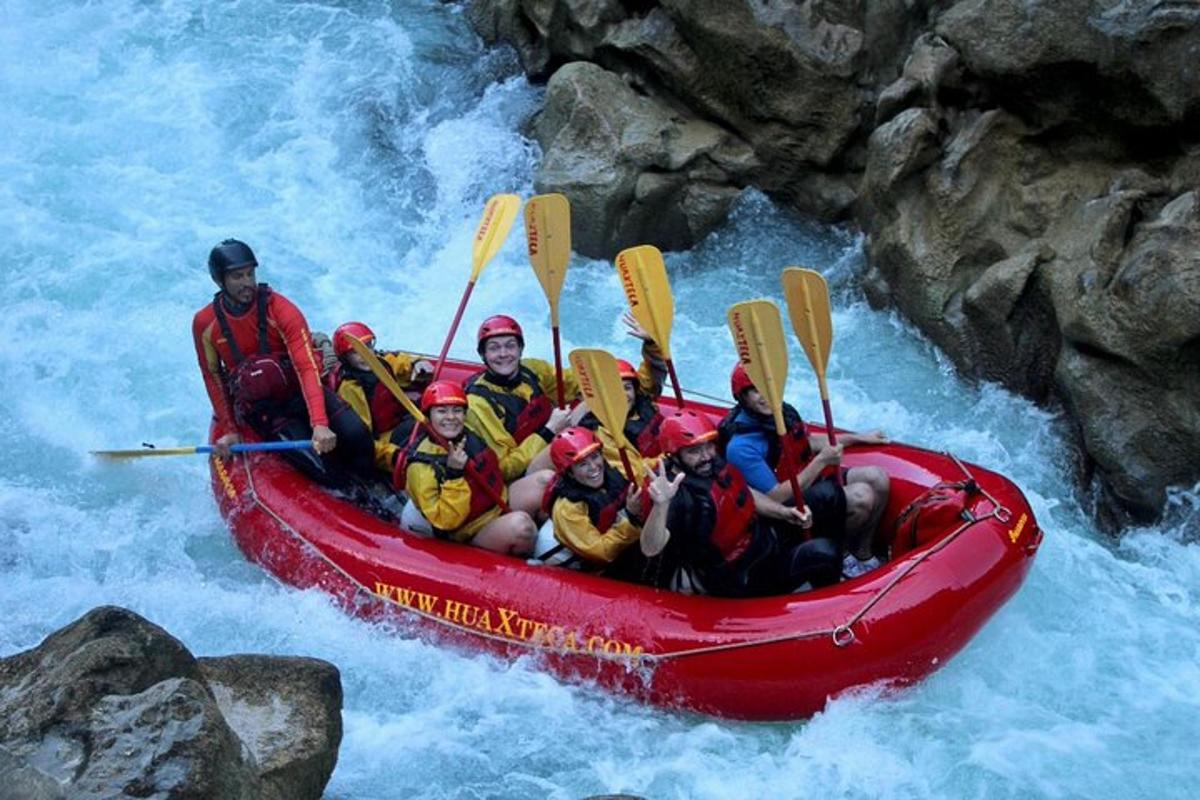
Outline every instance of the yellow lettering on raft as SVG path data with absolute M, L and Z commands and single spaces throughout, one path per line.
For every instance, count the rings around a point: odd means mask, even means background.
M 1018 540 L 1027 522 L 1027 514 L 1022 513 L 1017 523 L 1009 532 L 1010 541 L 1015 544 Z
M 502 607 L 486 608 L 450 598 L 445 598 L 376 580 L 373 594 L 389 602 L 440 618 L 457 625 L 518 642 L 528 642 L 539 648 L 562 652 L 575 653 L 583 651 L 599 656 L 637 658 L 644 653 L 642 646 L 597 635 L 586 636 L 557 624 L 522 617 L 518 610 Z M 581 649 L 581 638 L 585 643 Z

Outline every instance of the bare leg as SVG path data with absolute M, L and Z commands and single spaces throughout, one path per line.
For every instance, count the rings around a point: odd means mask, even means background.
M 852 468 L 847 473 L 847 483 L 862 483 L 870 487 L 874 497 L 873 504 L 865 524 L 866 530 L 874 537 L 881 518 L 888 504 L 890 493 L 890 480 L 886 472 L 877 466 Z
M 867 483 L 849 483 L 845 485 L 846 506 L 847 510 L 846 523 L 847 532 L 846 549 L 861 561 L 871 558 L 871 548 L 874 530 L 868 525 L 875 503 L 875 494 Z
M 540 471 L 553 469 L 553 464 L 550 457 L 550 450 L 548 446 L 537 454 L 532 460 L 526 471 L 525 475 L 530 476 Z
M 530 473 L 510 484 L 508 488 L 508 503 L 510 508 L 515 511 L 523 511 L 527 513 L 537 521 L 544 519 L 545 515 L 541 513 L 541 505 L 546 488 L 556 473 L 550 470 L 542 470 L 535 473 Z
M 529 555 L 532 551 L 537 531 L 537 526 L 529 515 L 521 511 L 512 511 L 493 520 L 483 527 L 471 540 L 472 545 L 503 554 L 521 556 Z

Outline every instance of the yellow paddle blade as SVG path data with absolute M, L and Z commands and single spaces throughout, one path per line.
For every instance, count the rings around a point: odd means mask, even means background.
M 825 373 L 832 345 L 832 327 L 828 289 L 826 281 L 820 273 L 813 270 L 789 266 L 783 271 L 782 280 L 784 292 L 793 329 L 817 375 L 820 383 L 824 385 Z
M 192 455 L 201 451 L 195 446 L 166 448 L 152 448 L 117 450 L 99 450 L 89 451 L 91 455 L 108 459 L 117 460 L 165 456 Z
M 474 282 L 484 267 L 498 251 L 508 235 L 520 207 L 520 198 L 513 194 L 496 194 L 488 200 L 475 235 L 472 254 L 473 266 L 470 280 Z
M 788 372 L 788 361 L 785 337 L 779 308 L 770 300 L 754 300 L 736 304 L 727 311 L 727 319 L 739 359 L 757 390 L 767 401 L 773 413 L 777 432 L 782 435 L 785 429 L 782 413 L 783 394 Z
M 525 203 L 524 217 L 527 243 L 530 262 L 550 305 L 552 326 L 558 326 L 558 302 L 571 254 L 570 204 L 566 196 L 554 193 L 534 196 Z
M 348 338 L 353 350 L 361 356 L 366 362 L 371 371 L 394 396 L 411 416 L 421 424 L 426 422 L 425 416 L 415 404 L 410 400 L 405 392 L 397 383 L 391 373 L 374 352 L 355 336 L 348 334 Z
M 576 349 L 570 353 L 569 360 L 575 371 L 582 394 L 589 408 L 613 437 L 619 448 L 629 447 L 623 432 L 628 412 L 628 405 L 615 358 L 608 352 L 597 349 Z
M 643 245 L 627 249 L 618 254 L 615 262 L 632 314 L 641 326 L 649 333 L 660 348 L 665 359 L 671 359 L 669 340 L 673 318 L 673 298 L 662 254 L 655 246 Z

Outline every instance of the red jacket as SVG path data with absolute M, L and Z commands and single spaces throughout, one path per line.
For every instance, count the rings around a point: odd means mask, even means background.
M 267 305 L 268 331 L 268 348 L 272 354 L 287 354 L 298 376 L 312 427 L 328 425 L 319 367 L 305 318 L 298 308 L 282 295 L 272 290 Z M 194 343 L 206 389 L 221 428 L 228 431 L 235 427 L 229 390 L 224 379 L 235 367 L 233 352 L 222 333 L 216 318 L 212 302 L 195 314 L 192 328 Z M 245 355 L 258 353 L 258 314 L 256 301 L 241 315 L 230 313 L 227 307 L 223 309 L 240 352 Z

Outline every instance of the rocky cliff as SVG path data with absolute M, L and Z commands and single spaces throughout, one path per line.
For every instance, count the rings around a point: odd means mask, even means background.
M 1061 401 L 1076 420 L 1083 450 L 1115 520 L 1154 518 L 1162 507 L 1167 487 L 1200 479 L 1200 0 L 1062 0 L 1056 3 L 1010 0 L 472 0 L 466 13 L 485 40 L 511 42 L 530 76 L 547 82 L 546 104 L 533 130 L 544 151 L 537 189 L 565 192 L 579 211 L 573 234 L 578 251 L 602 258 L 636 242 L 685 249 L 720 223 L 740 190 L 753 185 L 799 213 L 854 222 L 867 234 L 867 296 L 878 305 L 893 305 L 925 331 L 967 375 L 995 381 L 1036 399 Z

